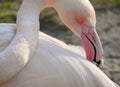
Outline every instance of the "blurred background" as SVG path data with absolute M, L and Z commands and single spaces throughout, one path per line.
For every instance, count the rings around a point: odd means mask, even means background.
M 101 67 L 102 70 L 114 81 L 118 84 L 120 85 L 120 0 L 90 0 L 93 5 L 95 8 L 97 16 L 97 23 L 96 28 L 101 40 L 104 50 L 104 60 L 105 64 L 104 67 Z M 47 8 L 40 14 L 41 28 L 40 30 L 50 35 L 63 41 L 68 44 L 79 45 L 81 45 L 81 40 L 72 33 L 62 22 L 59 18 L 56 12 L 53 8 Z M 22 1 L 23 0 L 0 0 L 0 23 L 15 23 L 16 21 L 16 15 Z

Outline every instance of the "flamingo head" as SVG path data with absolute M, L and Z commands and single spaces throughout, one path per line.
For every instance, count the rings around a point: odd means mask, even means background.
M 94 62 L 99 66 L 101 62 L 103 55 L 103 51 L 99 36 L 98 35 L 95 28 L 95 24 L 93 23 L 95 23 L 95 19 L 94 17 L 92 18 L 93 17 L 87 18 L 85 17 L 80 15 L 78 16 L 79 15 L 75 16 L 75 19 L 78 24 L 79 25 L 81 26 L 81 30 L 80 31 L 78 27 L 77 29 L 71 28 L 72 31 L 76 33 L 77 36 L 81 38 L 84 48 L 86 52 L 86 57 L 89 61 Z
M 81 38 L 84 48 L 86 52 L 86 56 L 87 60 L 92 61 L 90 62 L 94 62 L 98 65 L 100 65 L 103 55 L 103 49 L 98 35 L 95 28 L 96 21 L 96 17 L 94 9 L 89 1 L 90 0 L 75 0 L 69 1 L 71 0 L 66 0 L 64 1 L 60 0 L 59 2 L 55 2 L 57 3 L 56 5 L 56 9 L 60 17 L 63 21 L 69 28 L 72 31 L 79 37 Z

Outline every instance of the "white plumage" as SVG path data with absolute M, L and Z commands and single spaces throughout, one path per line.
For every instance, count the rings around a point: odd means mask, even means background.
M 79 50 L 75 48 L 73 48 L 60 41 L 41 32 L 38 32 L 39 28 L 38 16 L 39 13 L 37 9 L 40 7 L 36 6 L 39 0 L 35 0 L 32 4 L 25 4 L 26 2 L 30 1 L 29 3 L 33 2 L 31 1 L 33 0 L 24 0 L 24 1 L 19 12 L 17 19 L 17 25 L 15 24 L 0 24 L 0 76 L 0 87 L 119 87 L 106 76 L 100 69 L 90 62 L 83 57 L 85 57 L 84 52 L 83 50 Z M 30 11 L 26 6 L 32 7 L 30 6 L 34 6 L 34 8 L 30 8 Z M 32 13 L 31 12 L 33 9 L 36 13 L 36 15 Z M 27 13 L 28 15 L 29 13 L 29 18 L 27 18 Z M 22 9 L 25 8 L 27 9 Z M 29 12 L 31 13 L 30 15 Z
M 84 52 L 83 50 L 79 50 L 76 48 L 71 47 L 60 41 L 41 32 L 39 32 L 39 42 L 34 54 L 30 59 L 28 63 L 23 69 L 12 78 L 7 81 L 9 82 L 6 82 L 0 85 L 0 87 L 42 87 L 119 87 L 114 83 L 97 67 L 85 59 L 80 55 L 83 55 L 84 57 Z M 6 28 L 5 31 L 6 31 L 4 34 L 5 36 L 10 35 L 9 38 L 12 38 L 8 40 L 6 40 L 6 43 L 9 43 L 10 40 L 12 40 L 13 36 L 15 36 L 15 31 L 16 25 L 2 24 L 1 23 L 0 28 Z M 3 36 L 0 38 L 4 38 Z

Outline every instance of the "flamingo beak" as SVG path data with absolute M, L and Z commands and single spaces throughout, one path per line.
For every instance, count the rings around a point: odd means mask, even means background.
M 101 62 L 103 55 L 103 49 L 98 35 L 95 29 L 95 17 L 94 16 L 88 19 L 86 19 L 86 17 L 78 15 L 76 16 L 75 17 L 75 18 L 78 24 L 81 25 L 82 31 L 80 31 L 80 33 L 78 29 L 72 31 L 74 31 L 78 33 L 76 35 L 80 37 L 79 35 L 81 35 L 81 37 L 84 48 L 86 52 L 86 56 L 87 60 L 88 60 L 92 62 L 97 63 L 95 64 L 99 66 L 101 63 Z
M 101 62 L 103 54 L 103 51 L 101 43 L 97 33 L 95 30 L 96 29 L 88 28 L 86 29 L 82 29 L 81 37 L 85 51 L 86 51 L 86 58 L 90 61 L 96 63 L 97 67 L 98 66 L 102 63 Z

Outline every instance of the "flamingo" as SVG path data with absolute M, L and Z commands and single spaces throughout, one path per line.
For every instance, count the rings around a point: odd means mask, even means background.
M 119 86 L 108 78 L 98 67 L 91 63 L 93 61 L 99 64 L 101 59 L 102 59 L 103 52 L 99 37 L 98 36 L 95 29 L 95 22 L 96 22 L 94 9 L 88 0 L 84 0 L 84 2 L 81 0 L 23 0 L 23 2 L 18 12 L 17 17 L 17 23 L 15 24 L 0 23 L 0 59 L 0 87 L 56 87 L 119 87 Z M 76 35 L 82 39 L 86 54 L 86 55 L 87 56 L 83 55 L 84 51 L 82 50 L 77 50 L 58 40 L 44 33 L 39 31 L 39 14 L 45 7 L 51 7 L 55 8 L 58 13 L 60 17 L 63 21 Z M 88 60 L 84 59 L 86 57 Z

